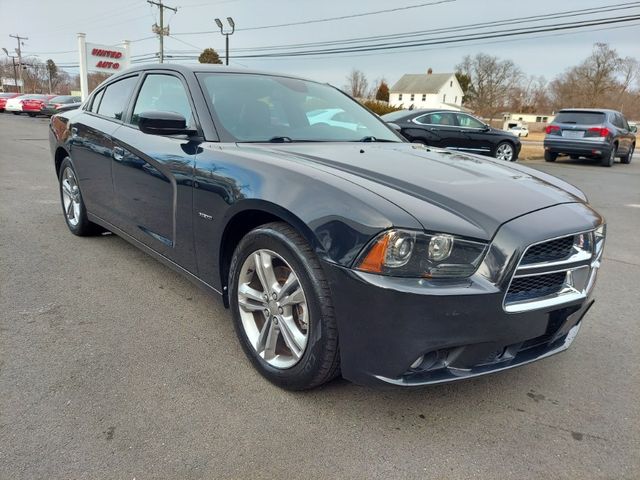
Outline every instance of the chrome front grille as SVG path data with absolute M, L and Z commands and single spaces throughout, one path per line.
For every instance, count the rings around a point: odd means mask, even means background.
M 523 254 L 505 295 L 504 308 L 507 312 L 519 312 L 563 304 L 586 297 L 593 286 L 603 251 L 605 232 L 605 227 L 601 226 L 596 230 L 581 232 L 539 242 L 528 247 Z
M 522 265 L 544 262 L 564 260 L 570 257 L 574 250 L 575 238 L 575 235 L 568 236 L 533 245 L 528 249 L 521 262 Z

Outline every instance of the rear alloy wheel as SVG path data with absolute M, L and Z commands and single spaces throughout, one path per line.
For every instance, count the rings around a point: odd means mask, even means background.
M 63 160 L 60 169 L 59 180 L 59 184 L 62 207 L 66 222 L 69 229 L 73 234 L 80 236 L 87 236 L 101 234 L 104 230 L 102 227 L 89 221 L 87 215 L 75 171 L 70 159 L 68 157 Z
M 620 157 L 622 165 L 623 164 L 628 164 L 631 162 L 634 152 L 635 148 L 635 144 L 632 144 L 629 151 L 627 155 L 623 156 Z
M 557 158 L 558 154 L 547 151 L 545 151 L 544 156 L 545 161 L 548 162 L 555 162 Z
M 497 146 L 495 154 L 495 158 L 505 161 L 511 161 L 515 160 L 515 155 L 514 148 L 512 144 L 508 142 L 502 142 Z
M 617 149 L 616 145 L 613 145 L 610 154 L 602 159 L 602 165 L 607 167 L 611 167 L 614 164 L 617 153 Z
M 260 226 L 245 236 L 236 249 L 231 263 L 229 297 L 235 328 L 244 351 L 260 373 L 273 383 L 283 388 L 298 390 L 312 388 L 333 379 L 339 373 L 339 358 L 336 325 L 328 285 L 317 257 L 303 237 L 288 225 L 280 222 Z

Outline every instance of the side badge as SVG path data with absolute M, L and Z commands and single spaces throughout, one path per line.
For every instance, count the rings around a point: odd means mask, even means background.
M 212 216 L 202 212 L 198 212 L 199 216 L 207 220 L 212 220 L 213 218 Z

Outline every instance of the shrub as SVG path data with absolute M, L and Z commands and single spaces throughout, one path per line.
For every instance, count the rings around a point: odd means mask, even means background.
M 379 115 L 383 115 L 389 113 L 400 110 L 403 108 L 388 104 L 387 102 L 378 101 L 374 100 L 365 100 L 360 102 L 366 107 L 375 113 Z

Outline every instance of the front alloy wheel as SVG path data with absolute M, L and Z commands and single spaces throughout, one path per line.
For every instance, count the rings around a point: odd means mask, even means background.
M 259 373 L 273 383 L 283 388 L 294 390 L 301 390 L 316 387 L 330 380 L 339 374 L 338 334 L 329 285 L 318 257 L 305 238 L 289 225 L 281 222 L 273 222 L 258 227 L 247 234 L 237 246 L 231 260 L 229 276 L 229 300 L 235 329 L 243 349 Z
M 296 274 L 285 260 L 275 252 L 265 249 L 259 249 L 246 259 L 241 268 L 237 294 L 240 314 L 245 334 L 258 355 L 275 368 L 290 368 L 298 362 L 304 353 L 307 344 L 309 329 L 309 313 L 304 291 Z
M 508 161 L 514 161 L 514 147 L 510 143 L 506 142 L 501 142 L 496 149 L 495 157 L 499 160 Z

